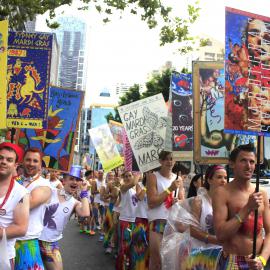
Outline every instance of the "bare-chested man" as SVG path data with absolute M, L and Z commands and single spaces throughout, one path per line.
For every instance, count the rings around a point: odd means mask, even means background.
M 229 183 L 225 186 L 217 188 L 213 200 L 214 224 L 217 238 L 222 243 L 223 249 L 223 253 L 220 260 L 218 269 L 241 269 L 254 269 L 258 270 L 263 268 L 269 258 L 270 252 L 270 214 L 268 196 L 265 190 L 261 189 L 261 192 L 255 192 L 255 186 L 250 181 L 255 168 L 255 156 L 253 147 L 249 145 L 241 145 L 232 151 L 230 157 L 230 164 L 234 172 L 234 180 Z M 251 259 L 253 247 L 254 209 L 258 209 L 258 224 L 257 231 L 256 254 L 256 259 Z M 263 237 L 263 228 L 265 234 Z

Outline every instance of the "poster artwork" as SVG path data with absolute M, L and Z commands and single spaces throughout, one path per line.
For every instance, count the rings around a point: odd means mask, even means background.
M 123 135 L 122 133 L 123 143 L 123 149 L 125 170 L 128 171 L 139 171 L 139 167 L 138 166 L 130 144 L 126 133 L 124 129 L 123 130 Z
M 164 146 L 167 122 L 167 114 L 168 114 L 165 102 L 161 93 L 132 103 L 118 108 L 119 113 L 124 126 L 136 160 L 141 172 L 145 172 L 151 170 L 160 166 L 158 159 L 159 152 L 163 150 Z
M 270 18 L 230 8 L 226 8 L 226 45 L 225 49 L 226 67 L 225 80 L 226 78 L 225 105 L 225 132 L 232 133 L 270 136 Z
M 173 138 L 173 151 L 193 151 L 193 125 L 192 102 L 192 97 L 193 99 L 192 90 L 192 74 L 187 74 L 173 73 L 171 80 L 172 102 L 172 116 Z
M 6 81 L 7 73 L 7 57 L 8 37 L 8 21 L 6 20 L 2 20 L 4 21 L 0 21 L 0 129 L 6 129 L 7 125 L 6 120 L 6 111 L 7 105 L 6 107 L 7 93 L 6 89 L 7 85 L 7 79 Z
M 124 158 L 123 147 L 123 130 L 124 128 L 122 124 L 112 120 L 111 121 L 110 119 L 109 124 L 111 131 L 113 137 L 117 147 L 118 151 L 122 158 L 123 156 Z
M 100 161 L 105 172 L 108 172 L 115 168 L 120 167 L 123 163 L 123 159 L 120 155 L 118 151 L 114 140 L 109 126 L 108 124 L 104 124 L 95 128 L 89 129 L 89 133 L 93 144 L 99 157 Z
M 52 34 L 45 33 L 9 32 L 8 43 L 8 55 L 7 78 L 7 126 L 17 128 L 27 128 L 38 129 L 47 127 L 48 101 L 48 89 L 50 80 L 49 76 L 50 72 L 51 59 L 53 36 Z
M 81 91 L 69 90 L 56 87 L 50 87 L 50 92 L 48 116 L 48 129 L 21 129 L 19 132 L 18 144 L 22 146 L 25 149 L 32 147 L 37 148 L 44 153 L 43 160 L 43 165 L 44 167 L 66 172 L 69 171 L 73 160 L 74 148 L 77 135 L 79 119 L 84 96 L 84 92 Z

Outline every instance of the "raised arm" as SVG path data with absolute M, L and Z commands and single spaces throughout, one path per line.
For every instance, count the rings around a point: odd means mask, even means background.
M 6 235 L 8 239 L 11 238 L 21 237 L 25 235 L 27 231 L 29 218 L 29 194 L 26 194 L 18 203 L 13 212 L 13 223 L 6 228 Z M 3 231 L 1 229 L 0 233 L 1 239 Z
M 51 190 L 49 187 L 45 186 L 41 186 L 32 190 L 30 194 L 30 210 L 35 208 L 43 204 L 48 202 L 51 196 Z

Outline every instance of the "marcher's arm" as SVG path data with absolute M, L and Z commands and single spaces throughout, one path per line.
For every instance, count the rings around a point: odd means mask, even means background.
M 75 206 L 75 210 L 78 216 L 82 217 L 86 217 L 90 216 L 90 212 L 88 198 L 87 199 L 86 197 L 81 199 L 81 202 L 77 202 L 77 204 Z
M 122 183 L 121 188 L 120 186 L 120 191 L 123 193 L 127 192 L 130 188 L 134 187 L 138 182 L 140 175 L 133 175 L 133 180 L 129 183 Z
M 21 237 L 25 235 L 27 231 L 28 227 L 29 215 L 29 194 L 27 194 L 21 199 L 15 208 L 13 212 L 13 223 L 6 228 L 6 235 L 8 239 L 12 238 Z M 2 235 L 3 231 L 1 228 L 0 235 L 2 239 Z
M 212 200 L 214 225 L 216 234 L 218 241 L 222 242 L 233 237 L 237 232 L 241 225 L 238 218 L 234 217 L 228 219 L 229 212 L 228 214 L 227 200 L 227 196 L 226 191 L 224 187 L 220 187 L 215 190 L 215 193 Z M 241 220 L 245 220 L 248 216 L 251 211 L 246 204 L 237 214 L 238 214 Z
M 156 176 L 152 173 L 147 176 L 146 186 L 147 190 L 147 197 L 148 207 L 151 209 L 157 207 L 163 203 L 169 195 L 168 192 L 164 191 L 162 193 L 158 194 L 157 187 L 157 183 Z M 169 190 L 168 188 L 169 192 L 171 192 L 170 188 Z
M 202 230 L 195 226 L 190 226 L 190 235 L 194 238 L 198 239 L 198 240 L 203 242 L 206 244 L 210 243 L 211 244 L 217 244 L 218 242 L 216 236 L 212 235 L 209 234 L 209 233 Z M 201 217 L 202 201 L 199 197 L 195 197 L 193 201 L 192 202 L 192 213 L 196 219 L 198 223 L 198 227 L 199 226 L 199 222 Z
M 30 210 L 35 208 L 42 204 L 47 203 L 49 200 L 51 196 L 51 190 L 49 187 L 45 186 L 40 186 L 42 187 L 38 187 L 32 190 L 30 194 Z
M 144 187 L 142 188 L 138 183 L 136 186 L 136 196 L 138 199 L 138 200 L 142 201 L 144 198 L 146 192 L 146 188 Z

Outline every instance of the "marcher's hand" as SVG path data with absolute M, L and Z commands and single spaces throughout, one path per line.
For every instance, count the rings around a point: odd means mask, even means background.
M 170 187 L 169 188 L 170 191 L 173 191 L 179 188 L 182 182 L 182 178 L 179 176 L 177 179 L 172 182 Z
M 173 200 L 172 204 L 176 204 L 175 203 L 179 202 L 179 199 L 174 197 Z
M 82 186 L 81 186 L 83 191 L 87 191 L 88 189 L 88 182 L 87 181 L 83 181 Z
M 260 259 L 257 256 L 254 260 L 252 257 L 252 255 L 250 255 L 249 257 L 248 255 L 247 261 L 250 270 L 262 270 L 264 268 L 262 263 Z
M 247 205 L 248 210 L 250 210 L 250 211 L 258 209 L 263 203 L 263 196 L 262 192 L 256 192 L 258 193 L 254 193 L 250 194 Z

